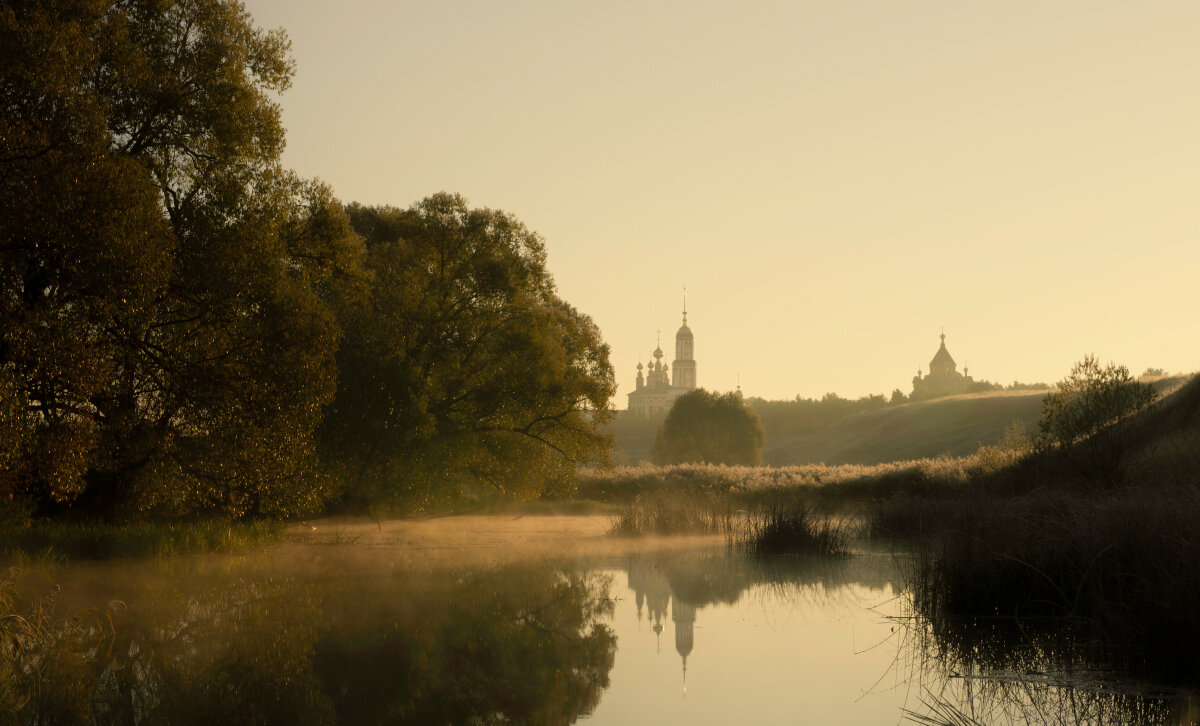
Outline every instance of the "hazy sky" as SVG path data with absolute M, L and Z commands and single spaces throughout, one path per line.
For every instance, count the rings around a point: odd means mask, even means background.
M 621 407 L 660 327 L 669 362 L 685 283 L 701 386 L 729 391 L 740 373 L 744 392 L 769 398 L 908 391 L 918 366 L 926 371 L 944 325 L 951 354 L 978 379 L 1054 382 L 1087 352 L 1142 369 L 1195 370 L 1200 353 L 1200 2 L 1182 2 L 918 2 L 589 2 L 329 0 L 249 0 L 258 25 L 288 30 L 298 68 L 294 86 L 283 98 L 287 165 L 328 182 L 342 200 L 405 206 L 438 190 L 460 192 L 474 205 L 509 210 L 545 237 L 561 296 L 594 318 L 612 347 Z

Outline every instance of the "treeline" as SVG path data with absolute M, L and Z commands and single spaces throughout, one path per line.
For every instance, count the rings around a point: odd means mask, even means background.
M 850 415 L 874 411 L 910 402 L 910 397 L 899 389 L 895 389 L 889 397 L 879 394 L 872 394 L 855 399 L 844 398 L 835 393 L 828 393 L 819 399 L 797 396 L 791 400 L 769 400 L 753 397 L 746 400 L 747 405 L 757 414 L 768 434 L 804 434 L 819 431 Z M 1028 384 L 1015 381 L 1007 386 L 982 380 L 973 382 L 968 392 L 975 393 L 999 391 L 1029 391 L 1050 390 L 1051 386 L 1041 383 Z
M 103 516 L 184 515 L 201 512 L 283 516 L 316 511 L 333 501 L 399 500 L 414 508 L 478 485 L 526 496 L 573 475 L 570 462 L 604 455 L 609 442 L 598 430 L 615 387 L 607 349 L 592 321 L 559 299 L 545 265 L 544 242 L 507 213 L 472 208 L 459 196 L 439 193 L 407 209 L 343 207 L 321 183 L 300 178 L 279 163 L 285 136 L 274 94 L 287 89 L 294 71 L 285 34 L 259 30 L 236 0 L 29 0 L 0 8 L 0 331 L 0 499 L 51 514 L 68 510 Z

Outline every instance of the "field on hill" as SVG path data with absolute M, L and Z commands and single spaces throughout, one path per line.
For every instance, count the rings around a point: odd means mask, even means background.
M 1041 406 L 1045 391 L 1009 391 L 974 394 L 903 404 L 847 416 L 819 430 L 799 433 L 767 427 L 763 458 L 767 466 L 786 466 L 824 463 L 831 465 L 853 464 L 860 465 L 971 455 L 982 445 L 995 443 L 1013 421 L 1020 420 L 1028 432 L 1036 432 L 1042 412 Z M 613 426 L 617 462 L 634 464 L 649 461 L 657 421 L 625 419 L 623 412 Z M 1176 389 L 1191 376 L 1177 375 L 1153 379 L 1155 384 L 1163 394 Z
M 1041 404 L 1045 391 L 978 394 L 911 403 L 849 416 L 819 431 L 797 435 L 769 431 L 764 451 L 764 463 L 774 466 L 816 463 L 837 464 L 871 464 L 948 456 L 964 456 L 974 453 L 981 444 L 992 444 L 1002 436 L 1005 428 L 1015 420 L 1020 420 L 1027 430 L 1036 430 L 1041 414 Z

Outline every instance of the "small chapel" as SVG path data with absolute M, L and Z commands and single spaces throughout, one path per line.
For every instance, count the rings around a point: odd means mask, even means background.
M 929 373 L 923 376 L 920 368 L 913 380 L 913 391 L 910 397 L 914 400 L 929 399 L 971 392 L 974 381 L 967 373 L 967 367 L 962 373 L 956 372 L 957 365 L 947 349 L 945 342 L 946 336 L 944 332 L 940 335 L 941 345 L 929 364 Z
M 637 366 L 635 389 L 628 394 L 628 410 L 631 415 L 647 418 L 665 415 L 670 409 L 675 399 L 697 388 L 696 363 L 694 359 L 694 336 L 688 325 L 685 300 L 682 324 L 675 335 L 675 358 L 670 367 L 662 361 L 664 354 L 659 340 L 653 353 L 653 360 L 644 368 L 640 360 Z

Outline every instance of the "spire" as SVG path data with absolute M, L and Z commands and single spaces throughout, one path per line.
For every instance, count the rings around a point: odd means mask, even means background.
M 683 324 L 686 325 L 687 323 L 686 297 L 686 284 L 684 284 L 683 289 Z

